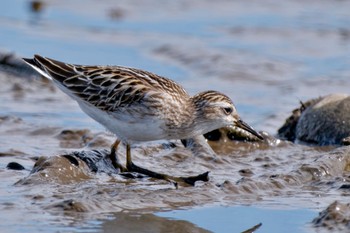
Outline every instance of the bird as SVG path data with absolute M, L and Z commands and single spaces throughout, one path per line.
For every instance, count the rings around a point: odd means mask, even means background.
M 122 66 L 92 65 L 79 65 L 67 63 L 37 55 L 32 58 L 22 58 L 25 62 L 46 78 L 51 79 L 57 87 L 77 102 L 83 112 L 102 125 L 109 131 L 116 135 L 117 139 L 113 144 L 109 156 L 114 167 L 124 172 L 137 172 L 153 177 L 177 182 L 182 181 L 193 185 L 196 179 L 187 179 L 159 173 L 140 167 L 133 163 L 131 156 L 131 145 L 149 141 L 162 140 L 189 139 L 222 127 L 233 126 L 240 128 L 254 135 L 261 140 L 263 137 L 239 117 L 235 106 L 230 98 L 226 95 L 217 91 L 209 90 L 190 96 L 184 88 L 172 80 L 144 70 Z M 121 164 L 116 155 L 116 150 L 121 142 L 126 145 L 126 167 Z

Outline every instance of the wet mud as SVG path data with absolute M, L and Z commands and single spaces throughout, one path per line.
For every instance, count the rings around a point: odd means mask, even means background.
M 319 217 L 318 215 L 312 222 L 313 226 L 317 228 L 318 229 L 325 229 L 329 231 L 336 232 L 345 232 L 349 231 L 350 215 L 349 217 L 350 209 L 350 204 L 348 203 L 346 204 L 335 201 L 326 208 L 326 209 L 319 213 Z
M 108 157 L 114 136 L 100 130 L 94 131 L 85 128 L 69 129 L 37 121 L 28 121 L 11 113 L 8 109 L 8 115 L 2 115 L 0 123 L 2 164 L 7 167 L 0 172 L 2 177 L 12 177 L 7 183 L 13 183 L 12 192 L 25 193 L 26 208 L 41 209 L 74 213 L 101 213 L 125 211 L 140 211 L 146 213 L 180 208 L 218 204 L 227 205 L 261 203 L 268 206 L 283 205 L 292 207 L 303 206 L 317 209 L 321 204 L 334 201 L 335 195 L 340 202 L 344 202 L 343 197 L 348 196 L 350 163 L 350 151 L 348 147 L 314 147 L 296 144 L 276 138 L 262 131 L 265 140 L 260 140 L 249 134 L 230 128 L 219 129 L 204 135 L 211 148 L 207 148 L 201 144 L 205 140 L 185 143 L 178 141 L 155 142 L 138 145 L 132 148 L 135 163 L 149 169 L 178 176 L 189 176 L 209 171 L 210 180 L 206 182 L 198 181 L 195 186 L 181 185 L 177 188 L 171 183 L 137 174 L 122 174 L 113 167 Z M 43 109 L 36 105 L 37 101 L 55 103 L 60 101 L 64 96 L 48 83 L 38 77 L 32 78 L 23 75 L 1 72 L 1 82 L 7 84 L 1 86 L 1 92 L 7 95 L 11 103 Z M 318 218 L 313 221 L 314 226 L 333 229 L 328 216 L 333 214 L 322 212 Z M 118 155 L 125 161 L 124 144 L 119 148 Z M 16 210 L 16 203 L 9 202 L 6 208 Z M 341 227 L 347 230 L 346 220 L 337 223 Z M 33 95 L 40 90 L 41 96 L 33 102 Z M 19 84 L 24 88 L 12 88 Z M 210 153 L 212 148 L 216 153 Z M 40 148 L 40 153 L 35 152 Z

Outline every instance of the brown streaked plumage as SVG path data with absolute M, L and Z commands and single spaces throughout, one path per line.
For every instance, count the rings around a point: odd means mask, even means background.
M 69 64 L 35 55 L 33 59 L 23 59 L 40 73 L 51 80 L 64 92 L 77 101 L 82 110 L 118 137 L 112 148 L 111 157 L 113 164 L 122 170 L 142 172 L 159 178 L 158 174 L 136 166 L 132 163 L 129 145 L 136 142 L 149 141 L 164 139 L 185 139 L 206 133 L 212 130 L 226 126 L 234 125 L 250 132 L 259 138 L 262 137 L 247 124 L 241 121 L 231 100 L 225 95 L 216 91 L 205 91 L 192 97 L 179 85 L 171 80 L 143 70 L 118 66 L 86 66 Z M 127 166 L 123 168 L 115 159 L 115 151 L 121 141 L 127 145 Z M 161 175 L 165 178 L 177 180 L 179 178 Z

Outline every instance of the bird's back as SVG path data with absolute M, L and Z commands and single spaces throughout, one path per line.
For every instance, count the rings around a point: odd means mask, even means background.
M 104 111 L 117 111 L 121 108 L 140 103 L 151 98 L 153 102 L 159 97 L 166 95 L 176 101 L 179 95 L 183 97 L 188 95 L 186 91 L 179 85 L 171 80 L 154 74 L 149 72 L 138 69 L 119 66 L 86 66 L 69 64 L 48 58 L 43 57 L 39 55 L 35 55 L 33 59 L 23 59 L 30 65 L 39 72 L 46 77 L 53 80 L 61 89 L 72 97 L 79 101 L 80 99 Z

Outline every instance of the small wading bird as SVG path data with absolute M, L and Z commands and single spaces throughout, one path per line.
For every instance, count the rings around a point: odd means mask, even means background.
M 151 171 L 138 166 L 133 163 L 131 158 L 130 145 L 134 143 L 165 139 L 186 139 L 200 135 L 225 126 L 236 126 L 251 133 L 262 140 L 262 136 L 240 119 L 232 102 L 227 96 L 216 91 L 205 91 L 191 97 L 181 86 L 171 80 L 143 70 L 119 66 L 95 66 L 73 65 L 36 55 L 31 59 L 24 58 L 24 61 L 45 77 L 53 81 L 56 86 L 76 101 L 84 112 L 117 136 L 118 138 L 112 146 L 110 158 L 114 167 L 119 169 L 123 172 L 137 172 L 153 177 L 171 181 L 188 183 L 193 185 L 196 180 L 208 180 L 208 173 L 204 173 L 198 176 L 188 177 L 176 177 Z M 126 145 L 126 167 L 120 164 L 116 156 L 116 151 L 120 141 Z

